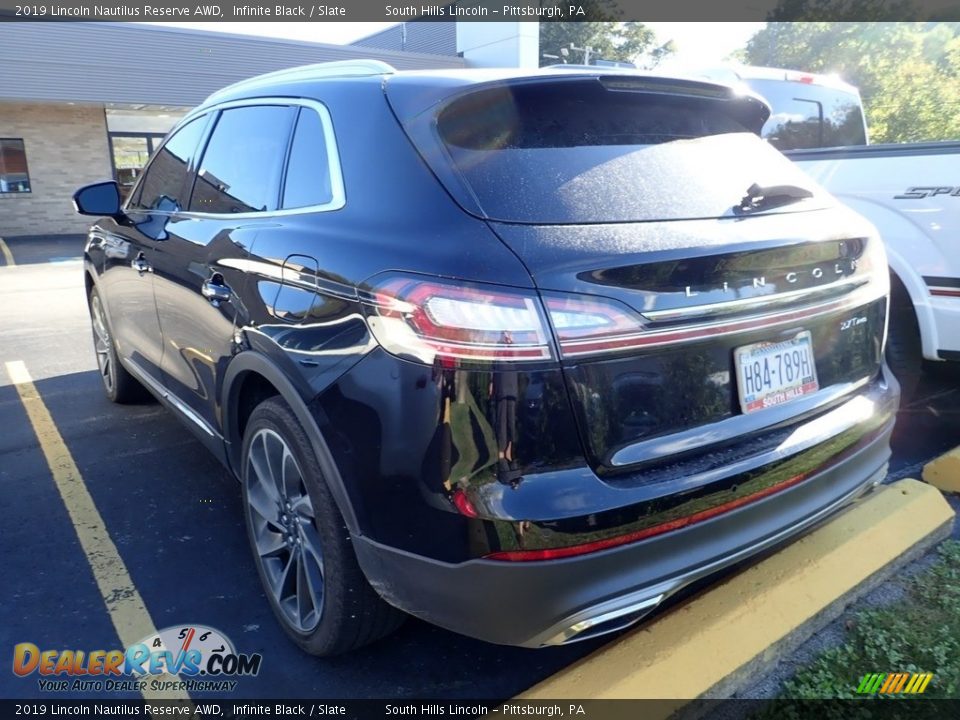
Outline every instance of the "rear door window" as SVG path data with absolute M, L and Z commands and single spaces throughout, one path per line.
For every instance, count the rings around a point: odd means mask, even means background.
M 275 211 L 279 205 L 280 182 L 292 125 L 297 111 L 295 107 L 276 105 L 231 107 L 221 112 L 200 163 L 190 204 L 190 210 L 194 212 L 226 214 Z
M 664 220 L 731 216 L 752 184 L 811 187 L 811 181 L 739 120 L 743 105 L 739 100 L 679 93 L 619 90 L 593 78 L 582 80 L 494 86 L 473 91 L 450 102 L 437 117 L 437 132 L 446 154 L 486 218 L 508 222 L 563 224 Z

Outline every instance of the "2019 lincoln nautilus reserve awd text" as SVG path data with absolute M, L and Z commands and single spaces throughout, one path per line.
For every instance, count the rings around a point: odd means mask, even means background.
M 177 414 L 241 481 L 249 539 L 266 595 L 283 629 L 305 650 L 321 655 L 349 650 L 389 633 L 406 613 L 486 641 L 535 647 L 585 638 L 629 625 L 683 586 L 798 533 L 854 499 L 883 477 L 899 390 L 882 362 L 889 280 L 883 249 L 873 227 L 830 197 L 757 135 L 770 111 L 761 98 L 708 82 L 600 69 L 398 72 L 376 61 L 300 67 L 241 82 L 214 94 L 177 124 L 123 202 L 114 183 L 87 186 L 74 195 L 79 212 L 103 217 L 90 229 L 84 267 L 97 357 L 108 396 L 123 403 L 145 388 Z

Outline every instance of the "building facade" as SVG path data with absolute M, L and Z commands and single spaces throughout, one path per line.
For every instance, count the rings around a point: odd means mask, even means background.
M 0 108 L 0 237 L 85 232 L 90 220 L 76 214 L 70 201 L 76 188 L 111 177 L 128 189 L 162 138 L 184 113 L 216 90 L 241 79 L 284 68 L 320 62 L 366 58 L 380 59 L 399 69 L 458 68 L 468 63 L 455 53 L 430 53 L 365 46 L 343 46 L 263 38 L 126 23 L 0 23 Z
M 398 24 L 353 42 L 354 46 L 396 51 L 457 56 L 463 58 L 468 67 L 524 67 L 535 68 L 539 66 L 539 22 L 465 22 L 443 21 L 412 21 Z

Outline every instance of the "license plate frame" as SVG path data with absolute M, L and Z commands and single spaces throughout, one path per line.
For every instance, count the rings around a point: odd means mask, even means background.
M 815 393 L 819 388 L 811 331 L 804 330 L 784 340 L 758 342 L 734 348 L 734 366 L 739 403 L 743 414 L 751 414 L 767 408 L 785 405 L 799 398 Z

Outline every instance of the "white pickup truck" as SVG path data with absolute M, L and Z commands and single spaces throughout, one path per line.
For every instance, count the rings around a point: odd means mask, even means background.
M 960 361 L 960 142 L 869 145 L 858 89 L 831 76 L 767 68 L 739 67 L 732 71 L 738 80 L 770 102 L 773 111 L 763 130 L 763 135 L 838 198 L 876 225 L 887 247 L 892 282 L 891 305 L 887 355 L 890 366 L 901 381 L 904 399 L 909 399 L 917 383 L 924 358 L 931 361 Z

